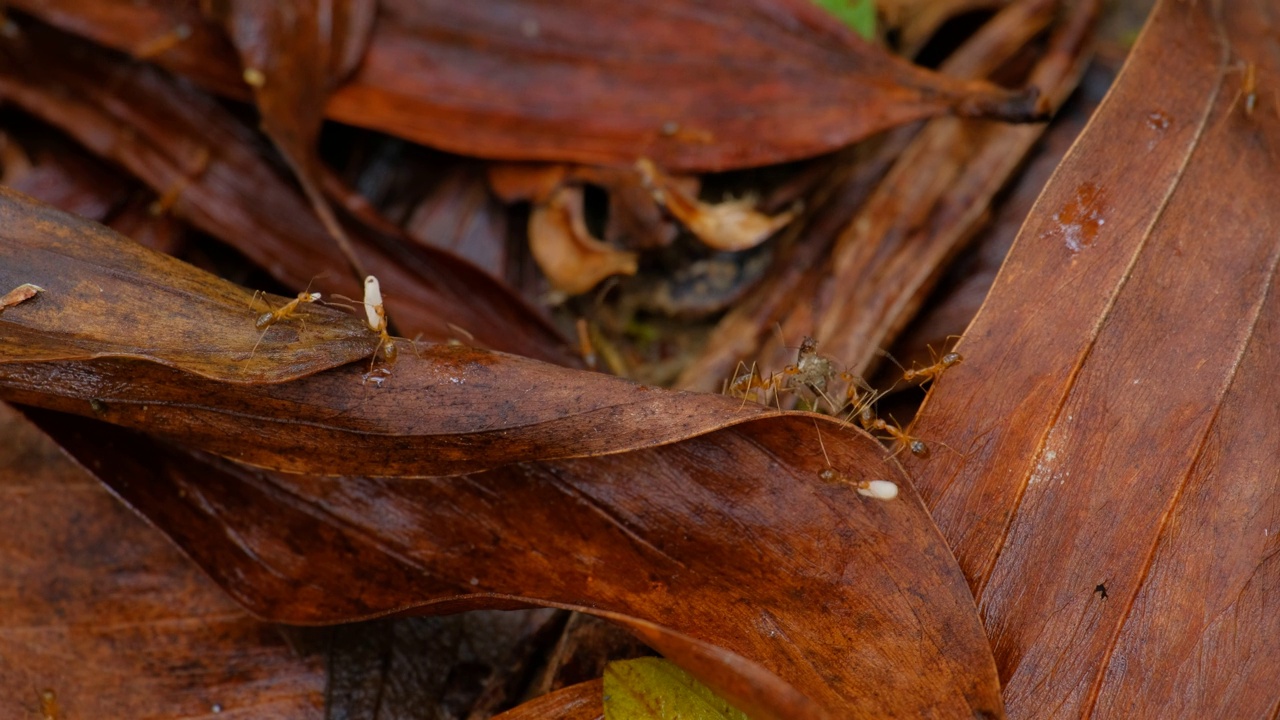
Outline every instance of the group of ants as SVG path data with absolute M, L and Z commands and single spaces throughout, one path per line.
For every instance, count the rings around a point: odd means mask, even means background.
M 749 368 L 739 362 L 732 380 L 726 381 L 723 392 L 733 397 L 768 405 L 771 401 L 781 409 L 783 393 L 795 392 L 811 411 L 828 413 L 844 417 L 846 424 L 856 419 L 863 429 L 897 446 L 890 458 L 905 449 L 917 457 L 927 457 L 929 447 L 893 420 L 887 421 L 875 414 L 875 403 L 894 388 L 876 391 L 862 378 L 847 370 L 838 370 L 835 363 L 818 353 L 816 340 L 806 336 L 798 350 L 796 362 L 764 378 L 753 363 Z M 365 307 L 367 325 L 379 338 L 363 380 L 381 386 L 398 356 L 397 346 L 388 331 L 388 322 L 377 277 L 369 276 L 365 278 L 363 302 L 337 296 Z M 255 327 L 263 332 L 254 346 L 254 353 L 272 326 L 295 315 L 303 305 L 319 301 L 322 293 L 309 291 L 309 287 L 280 308 L 267 310 L 256 318 Z M 952 351 L 943 354 L 930 365 L 922 368 L 904 368 L 886 352 L 882 354 L 902 369 L 902 382 L 919 384 L 935 381 L 947 370 L 964 360 L 959 353 Z M 896 496 L 896 486 L 886 481 L 855 482 L 859 493 L 886 499 Z M 828 458 L 828 468 L 820 476 L 825 480 L 847 480 L 831 467 Z M 260 293 L 255 293 L 251 306 L 257 304 Z M 380 357 L 383 362 L 380 367 L 375 366 Z
M 835 363 L 818 353 L 816 339 L 806 336 L 798 350 L 796 363 L 786 366 L 781 373 L 771 372 L 767 378 L 762 376 L 755 365 L 738 364 L 733 378 L 725 383 L 723 392 L 744 402 L 755 401 L 768 406 L 770 400 L 782 410 L 781 395 L 786 392 L 796 392 L 807 409 L 843 417 L 847 424 L 857 418 L 863 429 L 895 444 L 895 455 L 905 449 L 918 457 L 926 457 L 929 453 L 928 446 L 891 419 L 887 421 L 877 416 L 874 407 L 876 402 L 895 388 L 877 391 L 862 378 L 847 370 L 839 371 Z M 902 382 L 922 384 L 936 380 L 948 369 L 962 362 L 963 358 L 959 353 L 952 351 L 943 354 L 930 365 L 922 368 L 904 368 L 886 352 L 881 354 L 902 369 Z M 835 392 L 842 384 L 843 391 Z

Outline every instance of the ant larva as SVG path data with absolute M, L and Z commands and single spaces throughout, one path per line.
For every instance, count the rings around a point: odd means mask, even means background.
M 370 359 L 370 370 L 361 377 L 364 384 L 372 382 L 379 388 L 390 374 L 390 369 L 385 367 L 374 368 L 380 353 L 385 365 L 393 365 L 399 357 L 399 349 L 388 330 L 389 321 L 383 302 L 379 281 L 375 276 L 369 275 L 364 280 L 364 301 L 355 301 L 340 295 L 332 296 L 363 305 L 366 313 L 366 324 L 371 331 L 379 335 L 379 341 Z
M 858 494 L 882 500 L 891 500 L 897 497 L 900 488 L 894 483 L 887 480 L 855 480 L 846 474 L 835 469 L 832 465 L 823 440 L 819 426 L 815 420 L 814 425 L 827 468 L 819 472 L 819 478 L 826 482 L 840 483 L 853 486 Z
M 398 347 L 388 332 L 388 319 L 383 303 L 379 282 L 375 276 L 370 275 L 365 278 L 365 291 L 363 304 L 365 308 L 367 324 L 372 331 L 381 335 L 370 362 L 370 371 L 364 377 L 364 383 L 372 380 L 380 387 L 382 382 L 390 372 L 387 368 L 379 368 L 380 372 L 375 375 L 374 366 L 380 351 L 385 365 L 393 365 L 398 358 Z

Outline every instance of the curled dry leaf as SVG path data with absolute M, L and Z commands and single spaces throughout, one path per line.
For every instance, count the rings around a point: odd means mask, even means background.
M 31 299 L 45 289 L 30 283 L 24 283 L 10 291 L 0 298 L 0 314 L 6 309 Z
M 808 0 L 710 0 L 693 9 L 678 0 L 637 3 L 506 0 L 498 5 L 412 0 L 382 1 L 365 58 L 351 80 L 335 91 L 326 110 L 327 117 L 458 153 L 498 159 L 566 161 L 590 164 L 630 163 L 644 156 L 673 171 L 690 172 L 757 166 L 825 153 L 901 123 L 947 112 L 1025 120 L 1040 115 L 1034 92 L 1009 92 L 985 82 L 953 79 L 912 65 L 867 42 Z M 93 10 L 100 25 L 90 28 L 75 0 L 27 1 L 19 5 L 45 19 L 126 52 L 190 19 L 180 3 L 108 0 L 109 9 Z M 207 70 L 180 45 L 153 59 L 221 89 L 229 73 L 216 54 Z
M 98 421 L 43 413 L 41 423 L 123 498 L 168 534 L 235 598 L 260 617 L 297 624 L 334 623 L 402 612 L 545 604 L 599 614 L 629 629 L 751 715 L 765 718 L 828 718 L 860 714 L 962 715 L 1002 713 L 994 669 L 962 576 L 897 463 L 867 436 L 820 416 L 780 415 L 721 398 L 653 389 L 500 354 L 432 345 L 420 356 L 404 352 L 386 388 L 361 384 L 345 340 L 321 340 L 315 334 L 337 333 L 360 321 L 322 311 L 277 356 L 284 370 L 262 369 L 263 385 L 228 376 L 238 356 L 218 346 L 254 336 L 252 315 L 240 303 L 245 293 L 143 249 L 113 265 L 123 239 L 7 193 L 0 282 L 10 273 L 33 276 L 54 254 L 35 240 L 15 243 L 8 238 L 47 237 L 48 248 L 79 247 L 40 303 L 62 296 L 57 313 L 19 306 L 0 318 L 0 397 L 30 405 L 103 419 L 181 443 L 180 447 Z M 160 313 L 151 323 L 138 320 L 113 327 L 112 348 L 86 318 L 100 318 L 107 303 L 81 288 L 109 288 L 113 311 L 148 321 L 153 296 L 171 279 L 188 295 L 183 311 L 202 329 L 199 352 L 159 332 L 171 321 Z M 889 479 L 902 490 L 894 501 L 865 498 L 856 489 L 866 482 Z M 364 355 L 373 335 L 360 327 Z
M 552 192 L 546 201 L 535 204 L 530 217 L 528 230 L 531 253 L 542 271 L 556 289 L 569 294 L 580 294 L 588 291 L 606 277 L 619 274 L 633 275 L 639 266 L 636 253 L 618 249 L 592 237 L 586 226 L 583 210 L 583 190 L 581 186 L 562 186 Z
M 730 251 L 745 250 L 757 246 L 791 221 L 799 210 L 793 209 L 771 217 L 755 210 L 756 199 L 750 197 L 713 204 L 703 203 L 674 183 L 648 159 L 640 159 L 635 165 L 644 185 L 652 194 L 656 202 L 664 207 L 706 245 L 717 250 Z
M 1274 679 L 1280 670 L 1280 605 L 1276 518 L 1280 516 L 1280 489 L 1274 469 L 1280 441 L 1274 349 L 1280 340 L 1280 293 L 1276 293 L 1280 216 L 1273 192 L 1280 180 L 1280 117 L 1265 100 L 1249 111 L 1246 67 L 1253 62 L 1257 78 L 1280 78 L 1273 5 L 1264 2 L 1194 3 L 1160 2 L 1115 85 L 1042 194 L 981 310 L 959 345 L 967 360 L 943 378 L 923 409 L 916 429 L 956 447 L 958 454 L 915 465 L 916 477 L 975 589 L 1001 670 L 1011 714 L 1030 715 L 1051 707 L 1061 715 L 1131 717 L 1263 717 L 1274 713 L 1280 698 Z
M 311 303 L 300 307 L 293 318 L 261 330 L 253 322 L 267 309 L 283 307 L 289 299 L 272 296 L 260 297 L 166 255 L 158 254 L 101 226 L 35 202 L 8 189 L 0 188 L 0 287 L 26 275 L 45 289 L 38 303 L 23 304 L 4 313 L 5 332 L 0 337 L 0 351 L 7 360 L 85 360 L 108 357 L 141 357 L 185 372 L 230 383 L 271 382 L 299 376 L 371 355 L 377 340 L 356 317 Z
M 0 520 L 6 532 L 0 533 L 0 692 L 8 718 L 207 718 L 219 712 L 280 720 L 318 720 L 324 716 L 324 667 L 317 657 L 297 657 L 271 627 L 250 617 L 151 527 L 125 508 L 90 476 L 72 464 L 51 443 L 9 407 L 0 405 Z

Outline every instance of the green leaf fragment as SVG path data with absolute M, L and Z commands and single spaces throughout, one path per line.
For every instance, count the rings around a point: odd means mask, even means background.
M 874 0 L 814 0 L 814 2 L 829 12 L 865 39 L 870 40 L 875 37 L 876 27 L 876 6 Z
M 606 667 L 603 680 L 603 703 L 605 720 L 749 720 L 746 715 L 732 706 L 684 670 L 663 658 L 646 657 L 632 660 L 611 662 Z

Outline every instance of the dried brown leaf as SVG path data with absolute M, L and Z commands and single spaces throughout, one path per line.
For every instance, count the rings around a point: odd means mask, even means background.
M 1280 441 L 1272 352 L 1280 337 L 1280 296 L 1275 292 L 1280 217 L 1273 190 L 1280 178 L 1277 150 L 1280 115 L 1265 99 L 1250 109 L 1246 68 L 1255 63 L 1257 79 L 1280 77 L 1273 5 L 1264 2 L 1208 3 L 1161 2 L 1116 84 L 1039 199 L 978 316 L 959 345 L 967 360 L 946 375 L 922 411 L 917 430 L 955 446 L 959 453 L 912 465 L 977 594 L 1004 681 L 1010 713 L 1137 717 L 1243 717 L 1272 715 L 1280 699 L 1272 679 L 1280 669 L 1280 653 L 1269 639 L 1280 633 L 1274 524 L 1280 504 L 1274 465 Z
M 0 535 L 0 698 L 8 718 L 207 718 L 220 712 L 277 720 L 299 720 L 324 718 L 324 668 L 315 658 L 298 658 L 273 628 L 248 616 L 157 532 L 123 506 L 87 474 L 66 460 L 56 447 L 7 406 L 0 406 L 0 518 L 6 531 Z
M 703 203 L 695 196 L 686 192 L 648 159 L 642 159 L 635 165 L 644 185 L 652 194 L 656 202 L 678 219 L 702 242 L 713 249 L 725 251 L 741 251 L 757 246 L 789 223 L 799 211 L 794 209 L 772 216 L 756 211 L 756 200 L 750 197 L 713 204 Z
M 509 0 L 498 6 L 435 1 L 389 0 L 381 4 L 366 58 L 352 79 L 333 94 L 327 117 L 463 154 L 500 159 L 565 161 L 592 164 L 630 163 L 644 156 L 673 171 L 688 172 L 756 166 L 824 153 L 901 123 L 943 113 L 1025 119 L 1038 115 L 1034 93 L 1006 91 L 984 82 L 958 80 L 917 68 L 866 42 L 808 0 L 714 0 L 692 8 L 678 0 L 622 4 L 599 0 L 567 4 L 533 0 Z M 130 12 L 131 0 L 111 0 L 112 12 L 93 11 L 103 25 L 91 28 L 79 15 L 78 0 L 58 0 L 50 4 L 26 2 L 24 8 L 62 26 L 87 33 L 103 44 L 129 52 L 146 36 L 162 34 L 186 17 L 180 3 L 153 2 Z M 202 70 L 183 48 L 154 57 L 218 88 L 228 75 L 224 68 Z
M 785 344 L 817 334 L 823 352 L 856 371 L 865 370 L 877 351 L 910 315 L 939 271 L 939 265 L 972 231 L 996 191 L 1041 131 L 1039 127 L 1008 127 L 944 118 L 929 122 L 917 133 L 906 127 L 863 156 L 849 157 L 828 182 L 826 197 L 813 201 L 814 212 L 798 221 L 806 235 L 754 297 L 724 317 L 699 356 L 681 374 L 678 387 L 706 390 L 717 388 L 739 362 L 747 358 L 765 368 L 780 369 L 790 362 Z M 1002 11 L 964 44 L 943 66 L 949 73 L 977 77 L 989 74 L 1015 54 L 1051 20 L 1054 0 L 1023 0 Z M 1065 73 L 1056 56 L 1041 61 L 1042 77 L 1055 78 Z M 1064 82 L 1053 91 L 1059 98 L 1070 85 Z M 781 342 L 775 329 L 785 321 Z
M 583 189 L 579 186 L 565 186 L 554 191 L 546 201 L 535 204 L 530 217 L 528 230 L 531 253 L 540 268 L 555 288 L 569 294 L 580 294 L 588 291 L 605 278 L 614 275 L 634 275 L 638 266 L 638 258 L 635 253 L 618 249 L 593 237 L 587 229 L 583 212 Z
M 126 62 L 71 38 L 34 26 L 26 26 L 15 39 L 4 38 L 4 52 L 0 57 L 0 94 L 72 135 L 96 153 L 120 163 L 161 194 L 179 188 L 171 212 L 236 247 L 281 280 L 300 290 L 320 276 L 320 288 L 359 298 L 362 285 L 348 272 L 348 264 L 300 194 L 290 188 L 261 155 L 260 138 L 211 98 L 146 65 Z M 456 337 L 460 326 L 480 344 L 571 365 L 579 362 L 556 332 L 539 314 L 490 276 L 451 255 L 364 227 L 352 239 L 365 266 L 381 279 L 389 312 L 402 333 L 443 340 Z
M 738 705 L 762 718 L 823 718 L 862 714 L 1001 714 L 994 670 L 963 579 L 906 478 L 873 439 L 823 417 L 769 413 L 728 398 L 659 391 L 610 378 L 473 349 L 431 345 L 420 357 L 405 351 L 384 388 L 360 383 L 363 362 L 267 385 L 216 378 L 239 360 L 217 344 L 253 334 L 253 320 L 225 284 L 142 249 L 127 258 L 130 275 L 93 255 L 117 256 L 123 239 L 5 193 L 5 237 L 45 236 L 51 249 L 74 244 L 88 261 L 69 264 L 38 301 L 60 297 L 58 313 L 32 302 L 0 315 L 0 397 L 138 428 L 183 445 L 179 447 L 99 422 L 44 413 L 40 422 L 114 490 L 165 531 L 240 602 L 262 618 L 305 624 L 342 622 L 401 612 L 451 612 L 466 608 L 543 605 L 583 610 L 617 621 Z M 108 304 L 77 289 L 101 285 L 112 290 L 112 308 L 124 317 L 147 319 L 114 326 L 110 354 L 84 352 L 105 342 L 91 322 Z M 209 295 L 184 305 L 192 320 L 149 313 L 153 297 L 170 278 L 192 295 L 207 285 Z M 0 265 L 0 283 L 11 274 L 34 274 L 53 255 L 36 242 L 6 243 L 21 248 Z M 158 331 L 198 320 L 205 341 L 187 357 Z M 331 341 L 290 341 L 283 362 L 315 364 Z M 896 500 L 883 501 L 858 494 L 864 484 L 887 478 L 902 490 Z M 309 333 L 336 332 L 357 319 L 325 313 L 308 322 Z
M 603 690 L 603 681 L 598 679 L 566 687 L 535 699 L 518 707 L 496 716 L 492 720 L 542 720 L 553 717 L 557 720 L 604 720 L 604 710 L 602 702 Z

